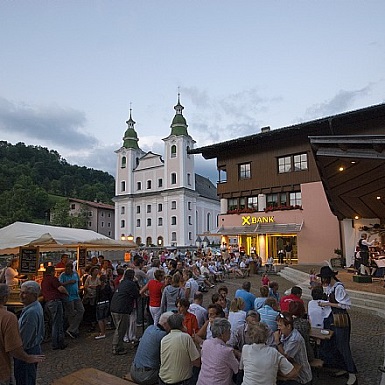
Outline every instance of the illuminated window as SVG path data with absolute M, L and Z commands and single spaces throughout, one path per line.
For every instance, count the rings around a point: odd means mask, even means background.
M 300 206 L 302 205 L 301 192 L 294 192 L 290 193 L 290 206 Z
M 305 152 L 304 154 L 294 155 L 294 171 L 298 171 L 307 170 L 308 168 L 307 155 Z
M 258 208 L 258 197 L 254 196 L 256 197 L 248 197 L 247 200 L 247 206 L 248 208 L 257 210 Z
M 240 180 L 245 179 L 250 179 L 251 177 L 251 164 L 249 163 L 245 163 L 243 164 L 239 164 L 238 168 L 239 178 Z
M 291 172 L 291 157 L 289 156 L 287 157 L 278 158 L 278 172 L 280 173 L 284 173 Z
M 308 165 L 307 154 L 305 153 L 301 153 L 303 154 L 299 154 L 282 157 L 278 158 L 278 172 L 281 173 L 285 173 L 295 171 L 303 171 L 308 169 Z

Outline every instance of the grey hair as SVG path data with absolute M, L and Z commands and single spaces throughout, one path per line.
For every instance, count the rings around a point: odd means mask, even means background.
M 9 286 L 3 283 L 1 284 L 0 285 L 0 303 L 5 303 L 5 298 L 9 296 Z
M 252 342 L 257 344 L 266 342 L 268 337 L 268 327 L 265 323 L 261 322 L 257 322 L 259 323 L 250 324 L 247 333 Z
M 231 329 L 231 325 L 229 321 L 227 319 L 223 318 L 219 318 L 215 319 L 211 326 L 211 328 L 212 336 L 215 338 L 221 337 L 225 332 L 230 330 Z
M 31 293 L 37 295 L 35 296 L 39 296 L 40 292 L 40 285 L 36 282 L 31 280 L 24 282 L 21 286 L 21 288 L 25 289 L 28 293 Z
M 167 321 L 170 327 L 170 329 L 176 329 L 181 330 L 183 326 L 183 322 L 184 318 L 183 315 L 174 313 L 169 317 Z
M 168 323 L 168 318 L 174 314 L 172 311 L 167 311 L 169 312 L 166 312 L 162 314 L 161 315 L 158 322 L 160 325 L 164 325 L 167 321 Z

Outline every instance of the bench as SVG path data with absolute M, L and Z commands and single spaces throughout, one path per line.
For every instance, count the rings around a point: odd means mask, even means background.
M 77 384 L 86 385 L 135 385 L 135 382 L 120 378 L 94 368 L 83 368 L 68 375 L 54 381 L 52 385 L 79 385 Z

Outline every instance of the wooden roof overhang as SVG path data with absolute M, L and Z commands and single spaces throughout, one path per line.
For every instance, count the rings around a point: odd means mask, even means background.
M 385 223 L 385 135 L 353 135 L 349 136 L 309 136 L 312 149 L 331 210 L 340 220 L 347 218 L 379 218 L 381 223 Z

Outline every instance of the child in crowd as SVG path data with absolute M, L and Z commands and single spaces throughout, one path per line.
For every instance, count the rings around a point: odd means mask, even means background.
M 262 275 L 261 282 L 262 286 L 269 286 L 270 281 L 269 277 L 267 273 L 263 273 Z
M 318 278 L 316 274 L 314 269 L 311 269 L 309 273 L 310 288 L 312 288 L 319 285 L 320 284 L 318 280 Z

